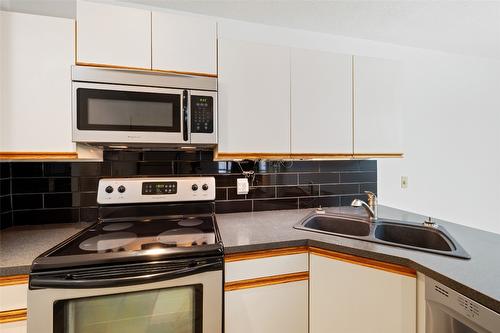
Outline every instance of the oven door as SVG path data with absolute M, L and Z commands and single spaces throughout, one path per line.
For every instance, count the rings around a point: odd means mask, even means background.
M 101 332 L 112 333 L 142 333 L 170 332 L 181 333 L 222 333 L 222 274 L 221 259 L 216 266 L 221 269 L 209 270 L 204 266 L 199 273 L 194 269 L 189 275 L 168 279 L 169 275 L 179 276 L 175 271 L 166 275 L 164 280 L 157 280 L 158 274 L 164 273 L 144 273 L 140 275 L 109 279 L 101 277 L 96 279 L 75 280 L 75 288 L 69 288 L 71 282 L 62 288 L 47 288 L 28 290 L 28 333 L 97 333 Z M 54 279 L 49 278 L 41 284 L 56 284 Z M 119 286 L 111 286 L 114 279 Z M 88 288 L 80 283 L 96 286 Z M 96 287 L 103 282 L 106 287 Z M 125 284 L 128 278 L 132 284 Z M 156 282 L 146 282 L 152 278 Z
M 184 91 L 180 89 L 173 89 L 149 87 L 120 85 L 80 82 L 73 81 L 73 88 L 72 103 L 73 141 L 108 144 L 146 143 L 155 144 L 169 144 L 189 143 L 187 123 L 184 119 Z

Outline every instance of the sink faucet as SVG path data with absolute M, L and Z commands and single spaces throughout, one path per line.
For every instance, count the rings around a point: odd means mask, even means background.
M 377 203 L 377 197 L 374 193 L 369 191 L 365 191 L 365 192 L 368 196 L 368 203 L 365 202 L 359 199 L 354 199 L 351 204 L 351 206 L 356 207 L 364 207 L 367 212 L 369 216 L 371 222 L 376 222 L 377 218 L 378 218 Z

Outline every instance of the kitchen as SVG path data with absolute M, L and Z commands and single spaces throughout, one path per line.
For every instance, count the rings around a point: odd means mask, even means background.
M 0 206 L 0 332 L 385 332 L 500 332 L 500 223 L 494 204 L 500 184 L 500 76 L 499 3 L 486 2 L 381 2 L 377 4 L 334 2 L 284 2 L 116 1 L 0 1 Z

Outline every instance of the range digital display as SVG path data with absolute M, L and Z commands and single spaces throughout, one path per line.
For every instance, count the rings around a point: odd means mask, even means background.
M 145 182 L 143 183 L 142 184 L 142 194 L 145 195 L 155 195 L 172 194 L 176 194 L 177 192 L 177 182 Z

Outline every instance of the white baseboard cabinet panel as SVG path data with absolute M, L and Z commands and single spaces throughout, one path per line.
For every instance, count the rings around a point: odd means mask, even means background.
M 4 323 L 0 324 L 0 333 L 26 333 L 27 331 L 27 323 L 24 319 L 23 321 L 19 321 Z
M 310 333 L 416 333 L 416 278 L 384 270 L 313 254 L 310 254 Z
M 308 333 L 308 280 L 285 283 L 253 288 L 228 291 L 225 292 L 225 333 L 275 333 L 279 332 L 294 333 Z

